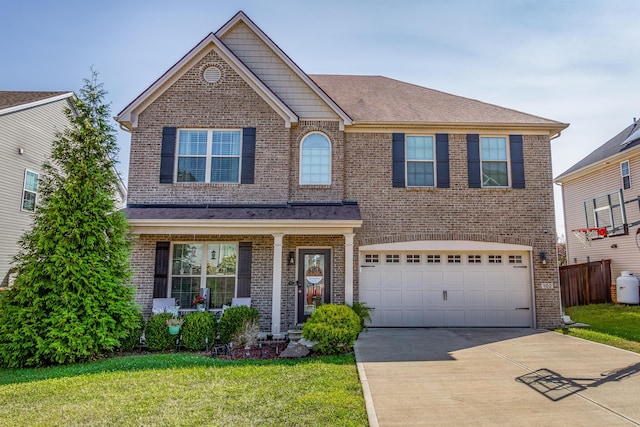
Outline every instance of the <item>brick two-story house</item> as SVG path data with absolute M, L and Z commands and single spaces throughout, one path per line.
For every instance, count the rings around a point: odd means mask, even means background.
M 261 314 L 261 328 L 277 333 L 305 319 L 319 304 L 364 302 L 373 307 L 373 326 L 514 326 L 549 327 L 557 325 L 561 317 L 556 262 L 550 142 L 567 124 L 378 76 L 307 75 L 241 11 L 216 32 L 208 35 L 117 115 L 117 120 L 132 133 L 127 215 L 138 238 L 132 256 L 139 302 L 149 315 L 153 297 L 175 297 L 184 308 L 204 286 L 210 289 L 209 309 L 218 309 L 235 297 L 248 297 Z

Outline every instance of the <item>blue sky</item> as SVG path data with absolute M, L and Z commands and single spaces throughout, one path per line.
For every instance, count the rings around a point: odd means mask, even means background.
M 107 92 L 114 116 L 210 32 L 215 31 L 241 9 L 307 73 L 383 75 L 427 87 L 507 107 L 571 124 L 552 144 L 554 177 L 560 174 L 631 123 L 640 113 L 637 79 L 640 74 L 640 3 L 636 0 L 383 0 L 304 0 L 148 1 L 4 0 L 0 30 L 0 90 L 78 90 L 94 65 Z M 129 135 L 119 130 L 117 136 L 121 150 L 119 171 L 127 178 Z M 556 188 L 557 229 L 564 234 L 559 192 Z

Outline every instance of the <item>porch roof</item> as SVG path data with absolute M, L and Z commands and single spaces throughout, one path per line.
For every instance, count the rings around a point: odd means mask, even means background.
M 270 234 L 274 233 L 297 234 L 338 234 L 352 232 L 353 228 L 361 227 L 362 221 L 358 205 L 354 202 L 341 202 L 337 203 L 293 203 L 273 205 L 221 205 L 211 204 L 189 205 L 129 205 L 124 211 L 136 234 L 186 233 L 191 234 Z

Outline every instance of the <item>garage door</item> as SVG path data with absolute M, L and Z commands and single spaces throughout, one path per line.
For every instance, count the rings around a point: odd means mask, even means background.
M 374 252 L 361 252 L 359 300 L 373 307 L 371 326 L 386 327 L 531 327 L 532 319 L 529 256 L 528 252 L 452 252 Z

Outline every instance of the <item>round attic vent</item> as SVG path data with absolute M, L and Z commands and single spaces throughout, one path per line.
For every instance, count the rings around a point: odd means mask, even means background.
M 218 81 L 221 77 L 221 71 L 216 67 L 212 66 L 205 69 L 203 75 L 205 81 L 209 83 L 214 83 Z

